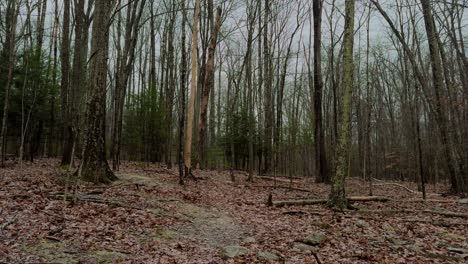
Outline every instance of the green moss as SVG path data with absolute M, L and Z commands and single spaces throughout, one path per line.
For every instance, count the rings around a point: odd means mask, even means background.
M 126 259 L 126 255 L 122 253 L 111 251 L 105 251 L 101 250 L 99 251 L 95 251 L 91 253 L 91 257 L 95 259 L 95 263 L 115 263 L 115 262 L 119 263 Z
M 30 246 L 24 246 L 23 251 L 29 254 L 39 257 L 42 261 L 46 262 L 61 263 L 77 263 L 78 259 L 76 254 L 65 253 L 67 247 L 64 243 L 60 242 L 53 242 L 46 240 L 41 240 L 34 245 Z
M 178 233 L 172 230 L 168 229 L 159 229 L 161 230 L 157 230 L 153 235 L 153 238 L 157 240 L 169 241 L 175 239 L 178 235 Z

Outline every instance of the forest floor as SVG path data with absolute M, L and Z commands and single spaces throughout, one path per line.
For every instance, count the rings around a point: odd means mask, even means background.
M 282 200 L 327 198 L 329 186 L 295 178 L 292 191 L 284 179 L 276 184 L 282 188 L 272 188 L 275 182 L 257 177 L 253 183 L 248 183 L 244 172 L 236 173 L 236 184 L 230 182 L 229 171 L 195 171 L 194 174 L 203 179 L 189 182 L 184 186 L 178 186 L 177 170 L 168 170 L 160 166 L 126 161 L 117 175 L 121 179 L 109 186 L 96 186 L 80 183 L 76 196 L 64 193 L 66 178 L 65 171 L 58 166 L 59 160 L 45 159 L 21 167 L 17 164 L 8 164 L 7 168 L 0 170 L 0 263 L 269 263 L 387 263 L 468 263 L 468 205 L 456 197 L 442 197 L 436 194 L 446 191 L 446 186 L 428 186 L 428 202 L 421 202 L 415 184 L 406 182 L 375 182 L 374 195 L 389 197 L 390 201 L 356 202 L 352 205 L 360 210 L 336 212 L 323 205 L 272 207 L 265 205 L 270 192 L 274 201 Z M 348 179 L 346 192 L 351 196 L 367 196 L 367 183 L 359 179 Z M 76 198 L 76 202 L 64 201 L 64 196 L 70 199 Z

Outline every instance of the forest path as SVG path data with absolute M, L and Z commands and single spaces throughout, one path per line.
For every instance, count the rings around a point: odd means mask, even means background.
M 238 244 L 247 234 L 246 228 L 232 218 L 226 213 L 215 207 L 209 207 L 192 203 L 175 197 L 163 199 L 158 199 L 150 195 L 145 195 L 144 191 L 140 191 L 140 195 L 144 196 L 152 206 L 147 210 L 158 216 L 167 217 L 174 217 L 183 221 L 163 230 L 158 230 L 158 235 L 160 239 L 182 242 L 188 240 L 195 241 L 213 248 L 218 248 Z M 152 187 L 157 187 L 165 189 L 178 187 L 175 183 L 162 181 L 157 177 L 133 173 L 123 173 L 118 174 L 119 180 L 113 184 L 137 184 Z

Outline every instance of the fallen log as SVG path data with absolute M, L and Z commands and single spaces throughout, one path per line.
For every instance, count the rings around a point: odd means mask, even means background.
M 410 219 L 402 219 L 398 221 L 404 222 L 419 223 L 434 225 L 446 227 L 457 226 L 468 226 L 468 223 L 463 223 L 447 222 L 428 220 Z
M 414 194 L 419 193 L 419 192 L 412 190 L 403 185 L 396 183 L 381 183 L 377 184 L 373 184 L 373 186 L 380 186 L 391 185 L 403 188 L 405 190 L 410 193 Z
M 330 200 L 326 199 L 313 199 L 311 200 L 294 200 L 278 201 L 274 201 L 273 200 L 272 205 L 278 207 L 290 205 L 309 205 L 324 204 L 328 202 Z M 389 200 L 389 199 L 385 197 L 375 196 L 356 196 L 354 197 L 349 197 L 347 198 L 349 202 L 367 202 L 372 201 L 385 202 Z
M 455 217 L 468 218 L 468 214 L 448 211 L 443 211 L 431 210 L 425 209 L 427 210 L 415 210 L 407 209 L 387 210 L 366 210 L 360 209 L 360 210 L 356 212 L 361 213 L 367 214 L 370 213 L 382 214 L 386 214 L 407 213 L 419 213 L 417 212 L 424 213 L 436 214 L 450 217 Z
M 458 201 L 454 200 L 449 200 L 431 199 L 425 199 L 427 200 L 421 199 L 415 199 L 413 200 L 393 200 L 391 201 L 406 203 L 418 203 L 423 202 L 440 203 L 455 203 Z
M 290 205 L 307 205 L 324 204 L 328 202 L 328 199 L 316 199 L 312 200 L 297 200 L 279 201 L 274 201 L 273 200 L 272 205 L 278 207 Z
M 285 179 L 276 177 L 264 176 L 255 176 L 255 178 L 261 179 L 269 181 L 274 181 L 288 183 L 303 183 L 302 181 L 296 180 Z
M 389 198 L 380 196 L 353 196 L 355 197 L 350 197 L 349 196 L 348 201 L 353 202 L 360 202 L 373 201 L 386 202 L 390 200 Z
M 382 186 L 389 185 L 396 186 L 402 188 L 408 192 L 412 194 L 415 194 L 422 195 L 422 192 L 417 191 L 410 189 L 407 187 L 401 184 L 390 182 L 379 181 L 383 183 L 372 184 L 374 185 L 372 186 Z M 440 196 L 440 194 L 434 193 L 427 193 L 427 195 L 438 196 Z
M 462 213 L 453 212 L 449 211 L 444 211 L 428 210 L 424 210 L 421 212 L 435 214 L 446 216 L 449 217 L 455 217 L 468 218 L 468 214 Z
M 269 185 L 253 185 L 253 187 L 264 188 L 274 188 L 285 189 L 295 191 L 311 193 L 313 191 L 309 190 L 300 188 L 296 188 L 287 186 L 283 186 L 277 185 L 279 186 Z
M 77 200 L 77 201 L 94 203 L 105 204 L 109 206 L 120 207 L 135 209 L 139 210 L 143 210 L 146 209 L 138 206 L 136 206 L 132 205 L 122 201 L 114 200 L 106 200 L 98 196 L 90 195 L 86 195 L 80 194 L 76 195 L 76 197 L 72 195 L 68 195 L 64 196 L 63 194 L 61 195 L 49 195 L 48 197 L 52 199 L 71 201 Z

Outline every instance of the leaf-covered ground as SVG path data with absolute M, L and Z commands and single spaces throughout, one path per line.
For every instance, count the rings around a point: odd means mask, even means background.
M 11 164 L 0 170 L 0 263 L 50 262 L 57 263 L 317 263 L 317 259 L 323 263 L 466 263 L 468 250 L 468 218 L 464 217 L 468 212 L 468 205 L 460 203 L 455 197 L 442 197 L 436 194 L 446 191 L 444 186 L 428 186 L 428 202 L 421 202 L 415 184 L 375 182 L 374 195 L 392 198 L 387 202 L 368 202 L 352 203 L 356 211 L 335 212 L 322 205 L 278 207 L 267 207 L 267 195 L 272 194 L 273 200 L 310 199 L 326 198 L 330 187 L 295 178 L 291 186 L 283 180 L 276 184 L 281 188 L 272 188 L 275 182 L 258 178 L 252 183 L 247 183 L 245 173 L 236 172 L 236 184 L 230 182 L 229 172 L 207 171 L 194 171 L 201 180 L 187 182 L 186 186 L 179 187 L 176 170 L 140 163 L 125 163 L 118 174 L 120 180 L 109 186 L 95 186 L 80 182 L 77 194 L 64 193 L 67 177 L 64 170 L 59 168 L 57 160 L 49 159 L 22 166 Z M 355 196 L 365 196 L 368 192 L 367 183 L 359 179 L 350 179 L 347 183 L 347 194 Z M 458 212 L 458 217 L 442 215 L 438 212 Z M 73 186 L 73 177 L 70 177 L 68 186 Z M 75 199 L 75 203 L 63 199 Z M 397 184 L 403 184 L 408 190 Z

